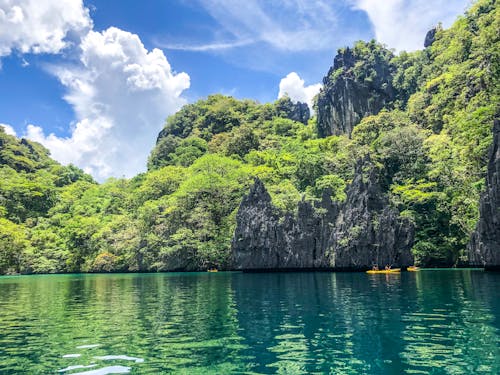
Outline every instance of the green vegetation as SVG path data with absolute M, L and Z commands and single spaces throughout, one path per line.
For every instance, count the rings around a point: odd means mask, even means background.
M 499 113 L 500 13 L 494 0 L 480 0 L 448 30 L 437 30 L 435 42 L 425 50 L 395 56 L 381 44 L 358 42 L 353 50 L 363 61 L 351 70 L 358 80 L 372 82 L 389 73 L 376 70 L 382 64 L 394 79 L 386 87 L 397 92 L 396 99 L 377 115 L 365 118 L 355 128 L 351 138 L 344 136 L 319 137 L 314 117 L 306 124 L 295 121 L 293 105 L 287 97 L 269 105 L 217 95 L 186 106 L 168 119 L 149 158 L 148 172 L 129 179 L 113 179 L 99 185 L 75 166 L 63 167 L 49 158 L 48 151 L 38 144 L 7 135 L 0 126 L 0 273 L 27 273 L 101 271 L 190 270 L 227 267 L 238 205 L 257 175 L 267 186 L 274 203 L 282 212 L 293 211 L 301 197 L 317 200 L 328 187 L 335 201 L 345 200 L 345 188 L 353 178 L 353 168 L 357 159 L 367 154 L 379 165 L 392 204 L 415 222 L 416 230 L 415 255 L 418 263 L 430 265 L 451 265 L 464 260 L 464 248 L 478 218 L 478 203 L 483 184 L 493 118 Z

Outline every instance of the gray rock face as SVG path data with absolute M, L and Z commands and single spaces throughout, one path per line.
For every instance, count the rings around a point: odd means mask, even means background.
M 337 215 L 337 206 L 333 204 L 327 193 L 316 208 L 322 207 L 324 210 L 316 210 L 310 202 L 303 201 L 299 203 L 297 217 L 287 214 L 281 219 L 271 201 L 271 197 L 260 180 L 256 179 L 248 195 L 244 197 L 237 215 L 237 227 L 233 239 L 232 247 L 233 263 L 237 269 L 321 268 L 328 267 L 328 258 L 325 253 L 327 246 L 329 233 L 326 229 Z
M 438 29 L 439 28 L 435 27 L 431 29 L 426 33 L 426 34 L 424 42 L 424 47 L 426 48 L 430 46 L 434 43 L 435 39 L 435 36 Z
M 480 205 L 480 218 L 476 230 L 472 235 L 469 245 L 469 260 L 471 265 L 494 269 L 500 269 L 500 120 L 496 119 L 494 123 L 493 132 L 493 143 L 491 147 L 490 152 L 486 182 L 487 182 L 486 189 L 481 198 Z
M 387 196 L 383 191 L 378 180 L 378 172 L 368 159 L 357 165 L 354 179 L 347 192 L 347 198 L 336 220 L 334 229 L 331 236 L 329 245 L 332 250 L 331 266 L 335 268 L 370 268 L 374 265 L 384 266 L 388 264 L 394 266 L 403 267 L 413 264 L 413 258 L 411 251 L 414 240 L 414 227 L 410 221 L 399 216 L 399 212 L 391 207 Z
M 237 216 L 237 224 L 232 245 L 233 267 L 243 270 L 290 269 L 367 269 L 376 264 L 380 265 L 405 266 L 412 264 L 413 260 L 410 250 L 413 244 L 413 227 L 410 222 L 400 217 L 397 211 L 389 207 L 389 203 L 378 182 L 375 169 L 368 159 L 358 165 L 356 177 L 347 192 L 347 201 L 340 205 L 331 201 L 329 190 L 324 192 L 322 200 L 313 204 L 304 200 L 299 202 L 296 215 L 286 214 L 284 218 L 279 217 L 262 182 L 257 179 L 249 194 L 242 201 Z M 362 172 L 368 168 L 368 175 Z
M 310 117 L 310 111 L 308 106 L 306 103 L 298 102 L 293 104 L 293 109 L 289 115 L 289 119 L 300 122 L 306 125 Z
M 307 123 L 310 117 L 310 111 L 308 106 L 306 103 L 298 102 L 294 103 L 288 96 L 284 96 L 276 102 L 276 109 L 279 115 L 304 124 L 308 124 Z
M 361 58 L 356 57 L 350 48 L 346 48 L 335 57 L 333 66 L 323 80 L 323 87 L 318 95 L 317 110 L 318 121 L 317 119 L 319 137 L 324 137 L 332 135 L 351 134 L 354 127 L 366 116 L 376 114 L 394 100 L 396 95 L 392 86 L 393 68 L 388 61 L 379 58 L 374 65 L 366 68 L 366 77 L 362 79 L 355 74 L 353 69 L 355 65 Z

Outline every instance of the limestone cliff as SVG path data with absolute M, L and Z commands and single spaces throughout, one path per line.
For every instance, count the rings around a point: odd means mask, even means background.
M 368 115 L 377 114 L 382 108 L 387 107 L 395 100 L 396 96 L 392 83 L 395 68 L 390 61 L 393 56 L 391 52 L 374 42 L 366 43 L 358 43 L 353 49 L 349 48 L 341 49 L 335 58 L 334 63 L 323 80 L 323 87 L 318 95 L 317 106 L 317 125 L 319 137 L 325 137 L 330 135 L 351 134 L 354 126 L 358 124 L 362 118 Z
M 413 258 L 411 253 L 414 237 L 414 227 L 410 221 L 399 216 L 399 212 L 390 206 L 388 197 L 381 188 L 378 171 L 368 159 L 363 162 L 358 162 L 354 179 L 347 191 L 347 198 L 340 211 L 331 235 L 329 246 L 332 250 L 331 266 L 335 268 L 368 268 L 375 264 L 380 265 L 407 266 L 413 264 Z
M 381 265 L 406 266 L 413 262 L 410 250 L 413 244 L 413 227 L 410 222 L 400 217 L 397 211 L 389 207 L 388 198 L 382 190 L 378 181 L 376 169 L 368 159 L 358 163 L 355 179 L 348 189 L 346 202 L 339 204 L 332 202 L 329 191 L 324 192 L 322 200 L 314 204 L 304 200 L 299 202 L 296 215 L 287 214 L 281 219 L 272 204 L 271 199 L 262 182 L 257 179 L 249 194 L 242 201 L 237 216 L 237 225 L 233 239 L 232 252 L 234 268 L 243 270 L 270 269 L 352 269 L 359 270 L 371 268 L 375 264 Z
M 237 227 L 233 238 L 232 251 L 234 267 L 238 269 L 269 269 L 292 268 L 325 268 L 329 266 L 326 252 L 329 234 L 328 227 L 337 215 L 337 206 L 333 204 L 328 194 L 324 195 L 323 200 L 315 207 L 309 202 L 303 201 L 299 203 L 296 217 L 288 213 L 281 219 L 272 203 L 270 196 L 260 180 L 256 179 L 249 193 L 242 201 L 237 216 Z
M 493 132 L 493 143 L 491 147 L 490 152 L 486 182 L 486 188 L 481 198 L 480 205 L 480 218 L 476 230 L 472 235 L 469 245 L 469 258 L 471 265 L 494 269 L 500 269 L 500 120 L 496 119 L 494 123 Z

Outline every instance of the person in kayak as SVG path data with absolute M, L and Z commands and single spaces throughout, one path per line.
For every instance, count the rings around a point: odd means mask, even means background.
M 387 271 L 391 269 L 391 266 L 387 264 L 385 267 L 385 271 L 386 269 Z
M 379 269 L 378 265 L 373 265 L 372 268 L 372 270 L 376 271 L 380 270 Z

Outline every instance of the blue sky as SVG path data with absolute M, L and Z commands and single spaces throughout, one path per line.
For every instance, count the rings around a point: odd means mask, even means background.
M 184 105 L 215 92 L 265 102 L 272 101 L 286 92 L 295 100 L 309 101 L 317 92 L 338 48 L 360 40 L 375 38 L 399 51 L 421 49 L 426 30 L 441 21 L 446 27 L 467 8 L 468 1 L 464 0 L 331 0 L 245 0 L 87 0 L 0 0 L 0 122 L 12 133 L 38 141 L 45 145 L 59 162 L 76 164 L 100 180 L 113 176 L 130 176 L 145 170 L 146 160 L 166 117 Z

